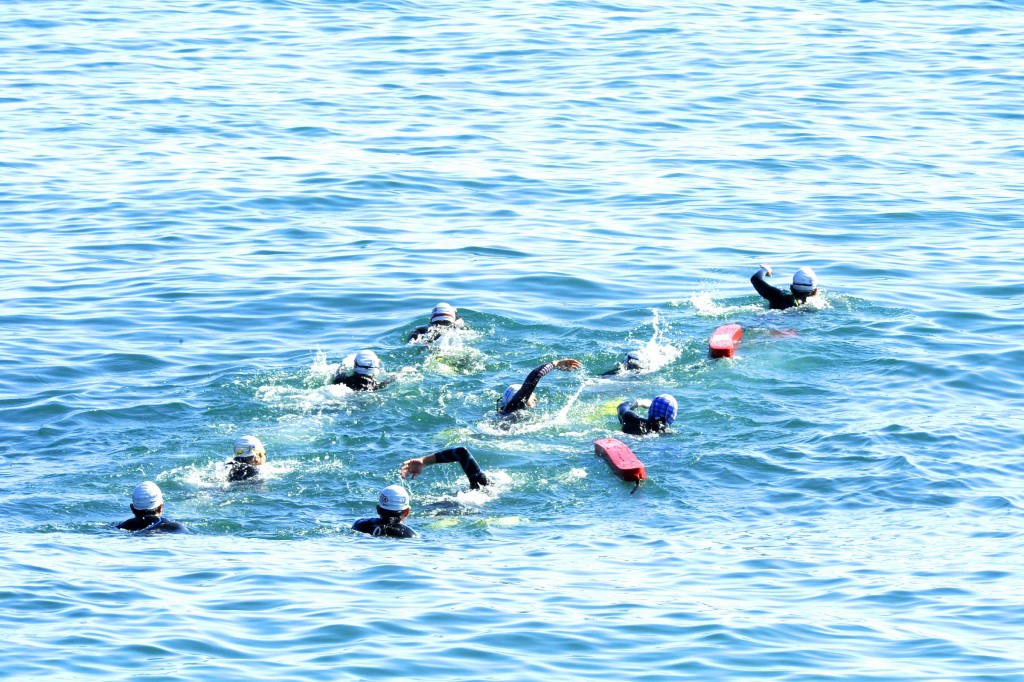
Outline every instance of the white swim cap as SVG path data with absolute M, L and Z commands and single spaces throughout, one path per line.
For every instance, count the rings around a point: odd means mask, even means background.
M 503 407 L 507 406 L 516 393 L 522 388 L 522 384 L 513 384 L 508 386 L 503 393 L 501 401 Z
M 645 367 L 645 361 L 641 351 L 630 351 L 625 355 L 624 364 L 627 369 L 641 369 Z
M 235 442 L 233 450 L 235 456 L 249 456 L 266 453 L 264 445 L 257 437 L 246 435 L 238 438 Z
M 433 309 L 431 314 L 430 323 L 432 324 L 445 321 L 454 322 L 456 319 L 456 309 L 447 303 L 442 302 L 437 304 Z
M 139 511 L 146 511 L 155 510 L 163 504 L 162 494 L 160 488 L 154 483 L 149 480 L 138 485 L 134 490 L 132 496 L 132 506 Z
M 381 490 L 378 500 L 378 506 L 387 511 L 400 512 L 410 507 L 411 496 L 405 488 L 399 485 L 392 485 Z
M 809 293 L 813 291 L 817 288 L 817 278 L 815 272 L 809 267 L 801 267 L 794 273 L 792 281 L 792 290 L 803 293 Z
M 381 363 L 378 357 L 373 351 L 367 350 L 363 350 L 355 354 L 354 363 L 355 373 L 363 375 L 374 376 L 378 373 L 381 367 Z

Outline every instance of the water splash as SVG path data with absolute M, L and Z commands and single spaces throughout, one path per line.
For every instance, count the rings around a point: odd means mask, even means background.
M 665 340 L 665 334 L 669 327 L 662 328 L 662 320 L 658 309 L 652 309 L 652 322 L 653 332 L 651 338 L 639 349 L 644 363 L 644 368 L 638 373 L 643 374 L 658 371 L 679 357 L 681 350 Z
M 698 292 L 688 300 L 699 316 L 704 317 L 721 319 L 758 313 L 764 310 L 764 306 L 760 304 L 739 304 L 733 305 L 717 302 L 710 292 Z

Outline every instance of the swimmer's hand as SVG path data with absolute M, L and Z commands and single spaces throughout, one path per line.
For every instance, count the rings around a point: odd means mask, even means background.
M 399 475 L 403 479 L 410 478 L 414 480 L 423 470 L 425 465 L 423 459 L 424 458 L 416 458 L 404 461 L 400 467 Z
M 640 399 L 636 401 L 637 407 L 644 409 L 648 409 L 651 404 L 651 400 L 645 399 Z
M 580 362 L 574 359 L 561 359 L 554 362 L 555 368 L 562 371 L 568 371 L 580 369 L 582 366 Z
M 764 275 L 768 277 L 772 277 L 773 274 L 770 266 L 763 264 L 759 264 L 760 269 L 764 271 Z

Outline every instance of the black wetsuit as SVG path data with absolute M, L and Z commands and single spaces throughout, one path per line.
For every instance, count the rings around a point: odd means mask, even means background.
M 458 462 L 469 480 L 471 489 L 477 489 L 482 486 L 486 486 L 489 482 L 486 476 L 482 471 L 470 452 L 467 448 L 461 446 L 434 453 L 435 463 L 443 463 Z
M 759 295 L 768 300 L 770 304 L 770 309 L 781 310 L 800 305 L 803 301 L 799 299 L 791 292 L 787 292 L 772 285 L 765 281 L 763 271 L 760 270 L 752 276 L 750 281 Z
M 127 520 L 117 525 L 118 529 L 135 532 L 142 531 L 153 532 L 184 533 L 189 532 L 182 524 L 168 520 L 164 518 L 153 515 L 137 516 Z
M 384 520 L 380 518 L 366 518 L 357 520 L 351 528 L 356 531 L 373 535 L 396 538 L 412 538 L 417 536 L 414 530 L 398 521 L 397 519 L 390 522 Z
M 643 418 L 634 411 L 638 404 L 635 399 L 630 399 L 621 403 L 618 407 L 618 417 L 624 433 L 635 435 L 645 435 L 651 433 L 661 433 L 667 431 L 668 425 L 661 419 Z
M 228 480 L 234 482 L 247 480 L 259 476 L 260 472 L 259 468 L 254 465 L 236 458 L 228 462 L 230 468 L 228 474 Z
M 617 375 L 623 372 L 627 371 L 627 367 L 622 363 L 617 363 L 615 367 L 607 371 L 601 373 L 599 376 L 608 376 Z
M 373 377 L 369 375 L 353 373 L 349 374 L 344 370 L 338 370 L 332 381 L 333 385 L 342 384 L 354 391 L 376 391 L 386 386 L 390 381 L 378 381 Z
M 634 363 L 625 364 L 620 362 L 615 367 L 600 374 L 599 376 L 612 376 L 626 373 L 635 374 L 644 368 L 641 365 Z
M 435 340 L 444 333 L 452 329 L 458 329 L 465 328 L 465 324 L 460 315 L 456 314 L 456 319 L 453 321 L 446 320 L 416 327 L 410 334 L 409 342 L 430 342 Z
M 536 388 L 540 380 L 555 367 L 554 362 L 548 362 L 532 370 L 525 380 L 521 387 L 503 407 L 499 407 L 499 413 L 502 415 L 509 415 L 529 407 L 528 400 Z

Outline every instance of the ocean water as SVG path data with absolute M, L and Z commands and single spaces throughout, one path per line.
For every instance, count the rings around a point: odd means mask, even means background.
M 296 1 L 77 3 L 7 1 L 0 4 L 0 472 L 0 678 L 79 680 L 1024 680 L 1024 459 L 1024 112 L 1024 6 L 1017 1 L 764 3 Z M 410 485 L 417 540 L 384 540 L 351 532 L 405 459 L 455 445 L 469 446 L 494 485 L 472 492 L 456 465 L 430 467 Z M 812 307 L 772 313 L 747 282 L 760 262 L 773 265 L 779 286 L 802 264 L 817 269 L 822 293 Z M 577 357 L 585 369 L 545 376 L 532 417 L 508 430 L 494 420 L 495 398 L 542 361 Z M 129 516 L 130 491 L 141 480 L 156 480 L 187 535 L 131 536 L 111 526 Z M 672 435 L 638 438 L 617 433 L 616 404 L 667 392 L 681 405 Z M 335 366 L 360 348 L 375 349 L 394 383 L 378 394 L 355 394 L 327 384 Z M 270 457 L 262 483 L 227 484 L 224 465 L 236 437 L 249 432 L 266 442 Z M 593 454 L 593 440 L 619 435 L 646 465 L 649 478 L 634 494 Z M 469 328 L 430 347 L 405 341 L 439 300 L 457 305 Z M 732 321 L 745 327 L 736 359 L 708 360 L 709 332 Z M 598 377 L 631 349 L 647 351 L 652 369 L 633 377 Z

